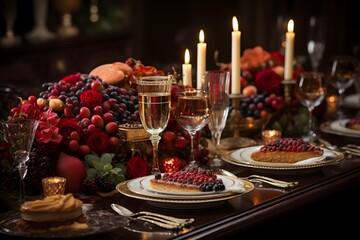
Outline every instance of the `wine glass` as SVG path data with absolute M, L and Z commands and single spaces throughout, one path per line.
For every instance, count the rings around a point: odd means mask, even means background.
M 151 172 L 153 174 L 160 173 L 159 165 L 158 160 L 158 148 L 159 142 L 161 138 L 159 134 L 164 130 L 167 125 L 170 116 L 171 100 L 171 87 L 173 78 L 171 75 L 167 76 L 160 76 L 148 76 L 142 77 L 138 80 L 137 85 L 139 104 L 139 110 L 141 122 L 146 131 L 150 133 L 151 135 L 150 139 L 152 143 L 153 149 L 153 160 Z
M 187 89 L 178 93 L 178 98 L 175 113 L 175 118 L 179 125 L 183 128 L 188 131 L 191 137 L 191 154 L 189 163 L 189 167 L 195 167 L 199 165 L 195 157 L 195 152 L 194 145 L 196 132 L 202 129 L 208 122 L 211 112 L 209 101 L 209 97 L 207 91 L 203 90 Z
M 24 179 L 27 173 L 27 165 L 26 163 L 29 159 L 29 155 L 31 150 L 35 135 L 36 130 L 40 121 L 32 119 L 12 119 L 11 121 L 5 122 L 1 122 L 2 127 L 4 132 L 5 141 L 9 144 L 11 154 L 17 164 L 18 169 L 20 178 L 20 186 L 19 203 L 22 204 L 25 200 L 25 192 Z
M 329 79 L 330 84 L 338 90 L 339 98 L 338 106 L 342 107 L 343 101 L 343 96 L 345 91 L 354 83 L 356 76 L 356 61 L 353 57 L 349 56 L 334 56 L 332 64 Z M 341 109 L 342 108 L 339 108 L 338 113 L 338 119 L 340 119 L 344 118 L 344 114 Z
M 320 16 L 311 16 L 309 23 L 308 33 L 307 50 L 310 57 L 311 66 L 313 71 L 318 71 L 319 69 L 320 63 L 322 59 L 325 48 L 326 43 L 326 39 L 327 23 L 325 18 Z
M 313 123 L 312 112 L 314 108 L 320 105 L 326 94 L 326 84 L 324 74 L 319 72 L 303 72 L 300 76 L 295 92 L 296 93 L 296 97 L 300 100 L 301 104 L 305 106 L 309 110 L 308 127 L 308 133 L 302 138 L 306 141 L 312 141 L 316 139 L 317 135 L 313 128 Z
M 211 132 L 212 138 L 215 148 L 214 157 L 209 164 L 212 167 L 216 167 L 220 165 L 220 156 L 218 152 L 219 147 L 222 133 L 225 127 L 229 109 L 229 95 L 230 75 L 230 71 L 225 71 L 213 70 L 211 71 L 206 71 L 204 75 L 204 81 L 207 85 L 207 89 L 209 94 L 209 99 L 212 113 L 211 111 L 210 119 L 208 123 L 209 128 Z

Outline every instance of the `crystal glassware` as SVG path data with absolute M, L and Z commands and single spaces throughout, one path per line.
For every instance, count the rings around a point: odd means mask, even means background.
M 218 151 L 219 151 L 220 142 L 222 133 L 225 127 L 228 115 L 230 102 L 229 97 L 230 76 L 230 72 L 228 71 L 210 70 L 212 71 L 206 71 L 204 75 L 204 81 L 207 86 L 207 90 L 209 94 L 209 100 L 211 108 L 211 113 L 208 125 L 211 132 L 213 142 L 215 147 L 214 156 L 209 163 L 210 167 L 214 167 L 215 168 L 219 166 L 221 161 L 221 158 Z
M 202 129 L 208 122 L 211 114 L 211 110 L 209 100 L 209 96 L 206 90 L 202 90 L 190 89 L 186 89 L 178 93 L 178 98 L 176 106 L 175 115 L 176 120 L 181 127 L 188 131 L 191 137 L 191 154 L 189 164 L 190 167 L 195 167 L 199 165 L 196 159 L 195 154 L 195 150 L 194 145 L 196 132 Z
M 307 50 L 309 55 L 312 68 L 313 71 L 318 71 L 323 55 L 325 48 L 326 42 L 327 22 L 325 18 L 320 16 L 311 16 L 309 23 L 308 30 Z
M 341 108 L 341 107 L 343 103 L 343 96 L 345 91 L 354 83 L 356 76 L 356 59 L 350 56 L 334 56 L 333 60 L 330 73 L 329 80 L 330 84 L 335 88 L 337 89 L 339 96 L 338 106 L 341 106 L 338 110 L 338 119 L 340 119 L 344 118 L 344 114 Z
M 18 165 L 17 166 L 19 173 L 20 180 L 20 184 L 19 203 L 23 203 L 25 200 L 25 192 L 24 179 L 27 173 L 27 163 L 34 139 L 36 130 L 39 124 L 38 120 L 30 119 L 13 119 L 10 121 L 1 123 L 4 133 L 5 140 L 9 145 L 11 154 L 15 161 Z
M 305 106 L 309 110 L 308 125 L 308 133 L 302 138 L 306 141 L 312 141 L 316 139 L 317 135 L 313 128 L 313 119 L 312 112 L 314 108 L 320 105 L 326 94 L 326 86 L 325 77 L 323 73 L 317 72 L 302 72 L 300 76 L 297 87 L 295 89 L 295 93 L 296 97 L 300 100 L 301 104 Z
M 148 76 L 142 77 L 138 80 L 137 85 L 139 105 L 139 110 L 141 122 L 146 131 L 150 133 L 151 135 L 150 139 L 152 143 L 153 149 L 153 160 L 151 172 L 153 175 L 160 172 L 158 160 L 158 148 L 159 142 L 161 138 L 159 134 L 166 128 L 170 116 L 171 102 L 171 87 L 173 78 L 170 74 L 169 76 Z

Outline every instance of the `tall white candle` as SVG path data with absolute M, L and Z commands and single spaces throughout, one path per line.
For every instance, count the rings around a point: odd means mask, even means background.
M 199 37 L 199 42 L 197 45 L 197 88 L 200 89 L 202 88 L 202 82 L 203 74 L 205 73 L 206 69 L 206 48 L 207 44 L 204 41 L 205 38 L 203 30 L 200 30 Z
M 185 50 L 184 62 L 185 62 L 182 66 L 182 74 L 183 84 L 184 86 L 188 86 L 192 87 L 192 67 L 190 63 L 190 54 L 188 49 Z
M 231 93 L 234 94 L 240 94 L 241 90 L 241 74 L 240 49 L 240 41 L 241 33 L 238 29 L 238 22 L 236 17 L 234 16 L 232 20 L 233 27 L 232 36 L 231 60 Z
M 294 27 L 294 22 L 291 18 L 288 23 L 288 30 L 286 34 L 286 42 L 285 57 L 284 76 L 284 80 L 287 81 L 293 80 L 293 68 L 294 48 L 294 42 L 295 38 Z

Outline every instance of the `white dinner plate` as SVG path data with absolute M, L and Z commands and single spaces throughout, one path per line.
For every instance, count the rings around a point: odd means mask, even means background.
M 346 107 L 359 109 L 360 107 L 360 94 L 350 94 L 352 95 L 345 96 L 343 101 L 343 105 Z
M 139 183 L 141 187 L 147 191 L 153 192 L 155 193 L 168 195 L 183 196 L 197 196 L 208 195 L 221 194 L 225 192 L 242 191 L 244 190 L 243 187 L 242 181 L 237 180 L 237 179 L 226 177 L 227 176 L 217 175 L 217 179 L 221 179 L 225 187 L 225 191 L 218 191 L 198 192 L 171 192 L 159 190 L 152 189 L 150 185 L 150 180 L 154 178 L 154 174 L 150 176 L 144 177 L 145 178 L 141 179 Z
M 276 163 L 256 161 L 251 158 L 252 153 L 259 150 L 262 146 L 253 146 L 255 147 L 242 148 L 231 152 L 223 156 L 223 160 L 233 164 L 245 167 L 261 169 L 278 170 L 292 170 L 307 169 L 312 168 L 338 163 L 344 157 L 342 153 L 337 152 L 322 148 L 324 152 L 323 156 L 314 158 L 310 158 L 296 163 Z
M 337 135 L 342 136 L 357 138 L 359 138 L 360 136 L 360 131 L 358 130 L 351 129 L 346 127 L 346 123 L 351 120 L 349 119 L 340 119 L 342 120 L 337 120 L 330 122 L 328 122 L 321 124 L 320 129 L 323 132 Z
M 254 189 L 254 185 L 248 181 L 238 179 L 241 181 L 244 191 L 240 192 L 230 192 L 230 191 L 219 194 L 207 195 L 188 196 L 174 195 L 170 195 L 155 193 L 147 191 L 140 186 L 140 182 L 143 177 L 122 182 L 116 185 L 116 190 L 122 194 L 129 197 L 139 199 L 145 200 L 151 205 L 158 207 L 178 209 L 202 209 L 217 206 L 222 204 L 228 200 L 238 197 L 253 190 Z

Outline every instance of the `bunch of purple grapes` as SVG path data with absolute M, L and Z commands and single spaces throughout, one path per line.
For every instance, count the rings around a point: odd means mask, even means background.
M 239 109 L 242 116 L 243 117 L 251 117 L 257 119 L 261 118 L 265 118 L 270 115 L 269 114 L 282 108 L 284 104 L 283 97 L 281 96 L 277 96 L 277 95 L 273 93 L 269 94 L 265 93 L 255 95 L 246 97 L 242 100 L 240 105 L 240 109 Z

